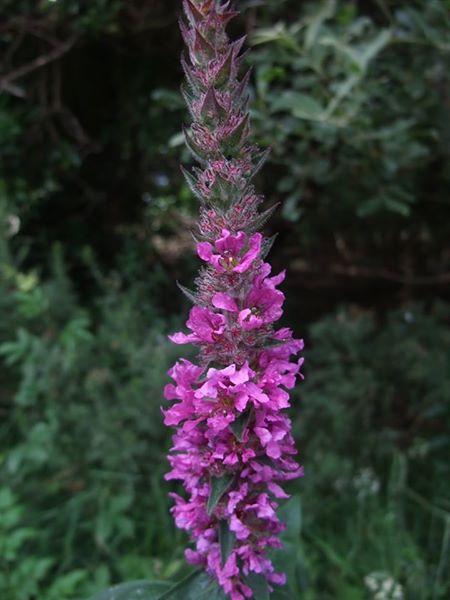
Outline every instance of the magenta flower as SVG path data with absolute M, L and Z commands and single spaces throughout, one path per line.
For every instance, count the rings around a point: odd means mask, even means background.
M 211 406 L 211 400 L 215 400 L 213 407 L 214 413 L 219 412 L 229 423 L 236 419 L 246 408 L 249 401 L 255 405 L 267 403 L 270 399 L 262 390 L 260 386 L 256 385 L 252 380 L 255 374 L 245 363 L 240 370 L 236 370 L 236 365 L 232 365 L 222 370 L 212 369 L 208 370 L 206 382 L 195 392 L 195 397 L 205 399 L 209 406 Z
M 175 343 L 180 344 L 206 342 L 215 342 L 223 333 L 225 326 L 225 319 L 222 315 L 214 313 L 206 308 L 196 306 L 191 309 L 189 318 L 186 323 L 187 327 L 192 330 L 192 334 L 186 335 L 180 332 L 174 334 L 168 337 Z
M 284 300 L 284 294 L 275 288 L 276 283 L 284 277 L 284 272 L 275 278 L 270 278 L 259 276 L 256 277 L 252 287 L 241 304 L 228 294 L 223 292 L 219 292 L 213 296 L 212 302 L 215 308 L 221 309 L 233 313 L 237 313 L 238 323 L 244 329 L 254 329 L 269 325 L 278 320 L 283 315 L 282 307 Z
M 176 428 L 169 457 L 171 468 L 165 479 L 181 481 L 185 495 L 171 494 L 174 501 L 172 512 L 177 526 L 187 531 L 196 548 L 185 550 L 186 560 L 202 567 L 213 577 L 232 600 L 243 600 L 254 596 L 251 576 L 262 577 L 269 589 L 285 583 L 285 575 L 276 572 L 268 555 L 268 549 L 281 547 L 279 536 L 284 528 L 277 515 L 278 502 L 288 497 L 282 483 L 304 475 L 295 459 L 296 451 L 291 433 L 291 422 L 284 410 L 290 406 L 289 392 L 301 375 L 302 358 L 291 359 L 303 349 L 303 341 L 295 339 L 288 328 L 275 329 L 274 324 L 282 317 L 284 296 L 278 288 L 286 274 L 271 276 L 271 267 L 265 260 L 269 244 L 258 230 L 271 213 L 258 211 L 262 200 L 250 182 L 266 157 L 248 141 L 250 124 L 247 106 L 247 76 L 239 78 L 243 39 L 230 43 L 224 27 L 235 14 L 229 3 L 218 0 L 183 0 L 186 20 L 181 27 L 189 58 L 182 61 L 187 83 L 184 93 L 194 123 L 186 132 L 186 143 L 200 166 L 184 172 L 189 187 L 202 202 L 199 218 L 197 252 L 204 264 L 197 279 L 195 292 L 188 294 L 195 304 L 186 323 L 189 333 L 177 332 L 169 338 L 176 344 L 194 343 L 199 349 L 198 364 L 182 359 L 168 372 L 173 381 L 165 387 L 165 397 L 171 404 L 163 410 L 165 424 Z
M 197 252 L 200 258 L 214 267 L 218 273 L 232 272 L 239 273 L 243 273 L 249 269 L 254 261 L 259 257 L 261 249 L 262 235 L 257 233 L 250 237 L 248 241 L 248 249 L 241 257 L 241 252 L 246 244 L 247 238 L 245 232 L 238 232 L 237 235 L 233 235 L 226 229 L 222 229 L 222 237 L 217 240 L 213 246 L 208 242 L 202 242 L 197 244 Z M 213 253 L 215 248 L 218 253 Z

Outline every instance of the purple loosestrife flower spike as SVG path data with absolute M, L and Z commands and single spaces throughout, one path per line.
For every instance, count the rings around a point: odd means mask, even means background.
M 172 494 L 175 504 L 172 510 L 177 526 L 189 532 L 196 549 L 186 549 L 187 561 L 206 568 L 232 600 L 254 597 L 247 576 L 254 575 L 265 578 L 270 589 L 273 584 L 284 584 L 285 576 L 275 571 L 266 551 L 280 547 L 279 535 L 284 528 L 276 514 L 279 499 L 288 498 L 280 483 L 302 476 L 302 469 L 293 458 L 296 453 L 289 419 L 283 410 L 289 407 L 289 392 L 299 375 L 303 359 L 292 360 L 303 348 L 303 341 L 294 339 L 289 328 L 275 329 L 275 322 L 282 316 L 284 296 L 278 287 L 284 278 L 284 272 L 273 277 L 270 265 L 264 260 L 270 243 L 258 230 L 271 212 L 259 213 L 261 199 L 250 182 L 268 155 L 249 143 L 248 76 L 240 77 L 241 50 L 245 39 L 230 42 L 225 31 L 226 25 L 236 14 L 230 3 L 217 0 L 183 0 L 185 19 L 181 23 L 181 29 L 188 51 L 182 61 L 187 81 L 183 90 L 193 122 L 186 132 L 186 143 L 200 165 L 184 173 L 190 188 L 201 201 L 197 238 L 197 252 L 203 264 L 196 282 L 195 301 L 187 322 L 188 333 L 176 333 L 170 337 L 175 344 L 193 343 L 199 347 L 198 365 L 182 359 L 168 372 L 174 382 L 165 387 L 165 398 L 173 403 L 163 411 L 166 425 L 176 427 L 169 459 L 172 468 L 165 479 L 181 481 L 187 496 Z

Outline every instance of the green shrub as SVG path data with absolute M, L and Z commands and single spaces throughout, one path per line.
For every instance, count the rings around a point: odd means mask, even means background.
M 166 339 L 168 325 L 151 301 L 160 280 L 157 269 L 153 279 L 133 283 L 113 271 L 105 278 L 96 271 L 97 291 L 95 302 L 82 305 L 66 272 L 60 246 L 54 248 L 50 279 L 41 280 L 37 272 L 20 272 L 4 247 L 1 264 L 3 313 L 0 346 L 2 380 L 6 382 L 2 395 L 3 418 L 0 427 L 0 480 L 8 485 L 4 492 L 4 501 L 9 503 L 14 519 L 6 517 L 2 540 L 12 550 L 5 554 L 7 577 L 0 581 L 0 595 L 22 599 L 57 600 L 86 597 L 92 590 L 105 586 L 112 577 L 126 578 L 131 574 L 170 573 L 177 564 L 169 561 L 178 553 L 172 544 L 177 534 L 160 533 L 172 528 L 166 487 L 162 481 L 166 464 L 167 432 L 162 426 L 160 408 L 167 369 L 174 359 L 174 350 Z M 24 576 L 29 584 L 20 587 Z
M 324 318 L 312 326 L 305 381 L 297 390 L 301 403 L 295 411 L 296 435 L 306 469 L 306 477 L 301 484 L 304 512 L 303 542 L 304 572 L 309 579 L 310 598 L 365 598 L 363 578 L 375 573 L 387 573 L 404 588 L 404 597 L 410 599 L 445 598 L 449 591 L 447 556 L 450 528 L 450 494 L 448 456 L 450 448 L 450 332 L 448 326 L 448 304 L 437 304 L 427 312 L 419 306 L 410 306 L 392 312 L 384 318 L 378 318 L 372 313 L 354 308 L 341 310 L 335 315 Z

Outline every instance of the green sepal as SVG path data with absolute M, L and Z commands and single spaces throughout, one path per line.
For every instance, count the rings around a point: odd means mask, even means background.
M 197 181 L 195 177 L 181 165 L 180 166 L 181 170 L 184 177 L 187 185 L 192 194 L 200 201 L 204 202 L 205 200 L 199 191 L 197 187 Z
M 205 163 L 209 154 L 204 150 L 195 142 L 187 129 L 183 127 L 183 131 L 186 145 L 189 150 L 193 156 L 195 158 L 201 163 Z
M 199 57 L 206 60 L 206 61 L 210 60 L 216 56 L 216 50 L 209 42 L 200 32 L 196 27 L 194 33 L 194 39 L 192 47 L 192 53 L 195 58 Z M 199 63 L 202 64 L 202 60 L 200 60 Z
M 186 297 L 191 302 L 195 305 L 199 305 L 199 301 L 196 294 L 195 293 L 184 286 L 177 281 L 177 283 L 176 281 L 177 286 Z
M 252 222 L 250 226 L 247 230 L 248 233 L 252 233 L 261 229 L 264 225 L 270 218 L 278 206 L 278 203 L 261 213 L 257 218 L 255 218 Z
M 194 76 L 188 63 L 183 53 L 181 57 L 181 64 L 188 84 L 191 90 L 194 94 L 198 94 L 201 88 L 200 83 Z
M 219 88 L 223 86 L 228 83 L 232 75 L 232 71 L 234 56 L 233 48 L 230 48 L 226 57 L 215 77 L 214 86 Z
M 233 105 L 236 111 L 239 106 L 247 101 L 248 93 L 248 86 L 250 78 L 252 71 L 253 70 L 249 69 L 238 84 L 235 89 L 233 93 Z
M 205 94 L 201 109 L 200 111 L 202 119 L 206 124 L 215 124 L 220 121 L 225 117 L 227 113 L 218 101 L 214 88 L 210 87 Z
M 181 83 L 180 90 L 191 117 L 193 121 L 194 120 L 196 119 L 196 115 L 195 115 L 192 107 L 194 100 L 190 93 L 186 88 L 186 87 L 185 83 Z
M 252 180 L 258 173 L 264 165 L 268 158 L 271 152 L 271 148 L 269 147 L 258 155 L 257 159 L 253 168 L 248 174 L 249 180 Z
M 269 238 L 264 239 L 262 246 L 261 253 L 261 259 L 265 259 L 269 253 L 275 241 L 278 236 L 278 233 L 275 234 Z
M 222 519 L 219 523 L 219 541 L 221 552 L 222 564 L 226 564 L 225 563 L 233 550 L 236 538 L 235 534 L 230 530 L 229 526 L 228 521 Z
M 222 150 L 225 155 L 230 153 L 237 154 L 237 151 L 241 148 L 243 143 L 248 135 L 249 127 L 249 112 L 242 117 L 240 121 L 222 141 Z
M 230 488 L 234 480 L 235 476 L 231 474 L 225 474 L 220 477 L 211 477 L 210 482 L 211 489 L 207 504 L 207 512 L 210 516 L 222 497 Z
M 227 180 L 219 174 L 215 177 L 214 183 L 210 189 L 211 194 L 210 201 L 212 204 L 219 203 L 226 208 L 227 208 L 234 204 L 237 200 L 236 195 L 240 193 L 235 184 Z

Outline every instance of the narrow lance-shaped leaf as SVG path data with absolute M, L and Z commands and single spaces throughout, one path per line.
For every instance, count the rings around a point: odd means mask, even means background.
M 243 412 L 235 421 L 230 424 L 230 427 L 238 441 L 242 442 L 244 433 L 246 428 L 249 424 L 253 415 L 253 411 L 250 409 Z
M 208 499 L 207 508 L 207 512 L 210 516 L 221 499 L 224 494 L 229 490 L 232 484 L 234 479 L 234 475 L 230 474 L 225 474 L 220 477 L 211 477 L 210 484 L 210 494 Z
M 236 538 L 235 534 L 230 530 L 228 522 L 225 520 L 221 520 L 219 523 L 219 540 L 221 551 L 222 564 L 224 564 L 230 555 L 234 547 L 235 542 Z

